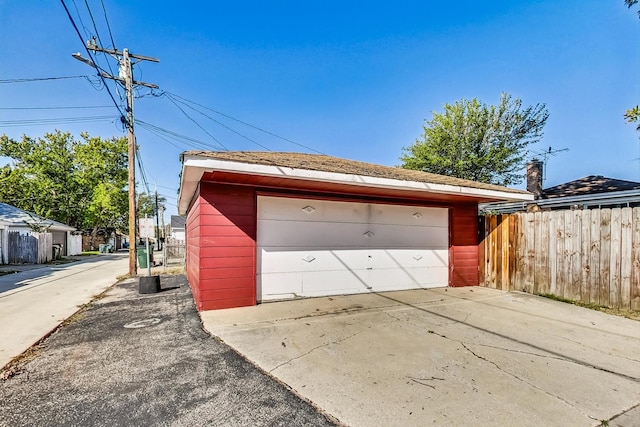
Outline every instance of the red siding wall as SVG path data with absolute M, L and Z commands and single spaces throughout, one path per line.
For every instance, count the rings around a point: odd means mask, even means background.
M 203 182 L 197 199 L 190 210 L 187 219 L 187 271 L 198 309 L 205 310 L 255 305 L 256 301 L 255 241 L 256 237 L 256 196 L 253 188 L 220 185 Z
M 200 296 L 199 289 L 200 247 L 199 231 L 200 221 L 200 206 L 203 200 L 197 195 L 193 204 L 188 211 L 185 228 L 186 260 L 186 274 L 191 287 L 195 300 L 199 307 Z
M 478 255 L 478 221 L 477 204 L 469 204 L 465 205 L 454 205 L 451 211 L 450 223 L 451 231 L 450 266 L 450 286 L 458 287 L 461 286 L 476 286 L 479 284 Z

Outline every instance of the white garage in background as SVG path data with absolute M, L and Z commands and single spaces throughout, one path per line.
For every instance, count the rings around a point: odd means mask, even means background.
M 289 298 L 437 287 L 448 286 L 449 229 L 447 208 L 438 208 L 262 196 L 258 196 L 257 215 L 257 301 Z

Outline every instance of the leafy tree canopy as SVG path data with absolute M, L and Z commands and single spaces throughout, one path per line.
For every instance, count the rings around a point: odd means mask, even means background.
M 19 141 L 0 135 L 0 156 L 8 157 L 8 163 L 0 169 L 0 200 L 26 210 L 79 228 L 92 227 L 112 227 L 126 230 L 126 221 L 128 214 L 127 183 L 127 142 L 125 138 L 114 138 L 106 140 L 83 133 L 78 141 L 69 133 L 57 131 L 36 139 L 25 136 Z
M 158 210 L 164 209 L 166 201 L 166 197 L 161 195 L 157 195 L 157 207 L 156 204 L 156 194 L 139 193 L 136 206 L 137 210 L 137 214 L 138 218 L 152 217 L 158 214 Z
M 521 101 L 503 93 L 499 104 L 495 106 L 482 103 L 476 98 L 469 100 L 463 99 L 452 104 L 446 104 L 442 113 L 433 112 L 431 119 L 424 122 L 422 136 L 412 145 L 403 149 L 404 153 L 400 159 L 404 168 L 434 173 L 499 185 L 510 185 L 519 183 L 524 179 L 521 170 L 524 166 L 528 146 L 539 141 L 543 134 L 543 129 L 548 117 L 548 111 L 543 103 L 523 108 Z

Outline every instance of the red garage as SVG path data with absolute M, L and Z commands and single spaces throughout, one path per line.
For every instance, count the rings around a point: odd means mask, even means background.
M 205 310 L 252 305 L 267 300 L 450 286 L 472 286 L 478 284 L 477 204 L 481 202 L 531 200 L 533 196 L 527 192 L 439 175 L 312 154 L 263 152 L 208 152 L 192 151 L 181 154 L 183 163 L 179 201 L 179 212 L 186 215 L 187 274 L 199 310 Z

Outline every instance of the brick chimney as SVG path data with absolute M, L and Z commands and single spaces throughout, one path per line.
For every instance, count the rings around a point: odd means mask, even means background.
M 543 176 L 543 162 L 537 158 L 533 158 L 526 166 L 527 190 L 533 194 L 536 200 L 542 198 L 543 194 L 542 186 Z

